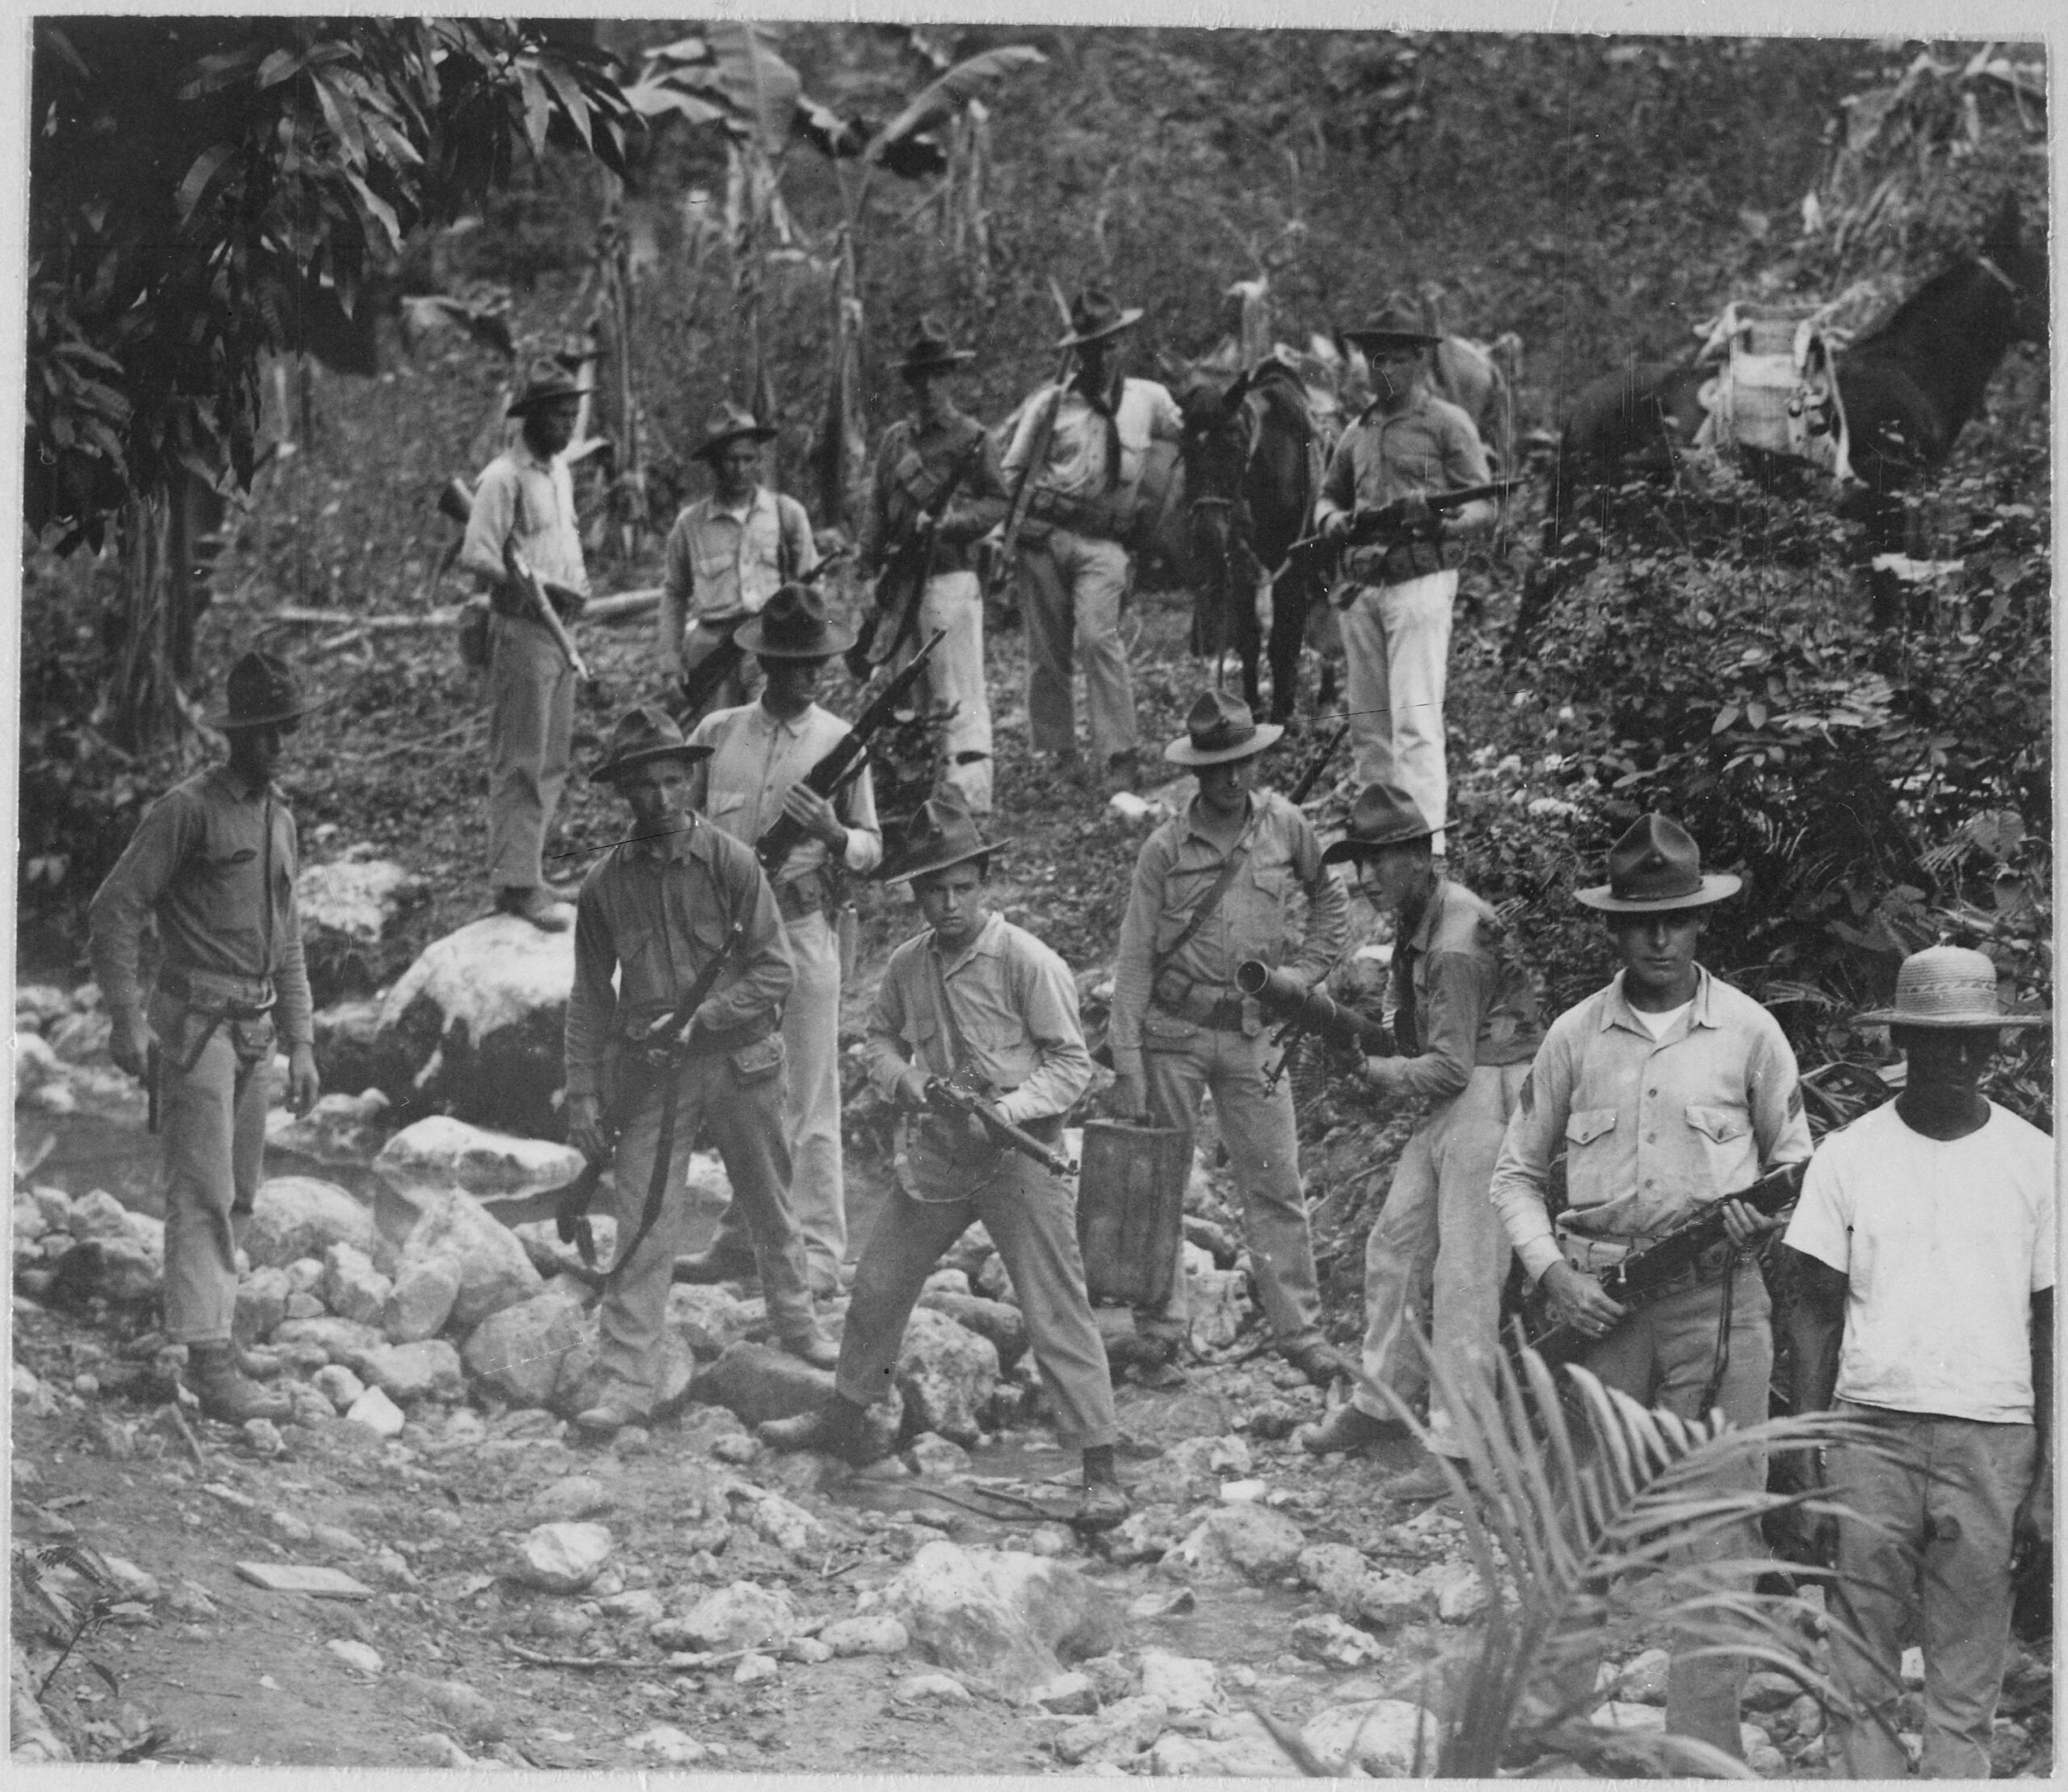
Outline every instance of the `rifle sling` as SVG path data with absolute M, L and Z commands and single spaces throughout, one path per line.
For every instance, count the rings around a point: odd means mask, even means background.
M 1152 984 L 1217 910 L 1249 855 L 1251 842 L 1263 816 L 1259 805 L 1227 859 L 1223 861 L 1215 882 L 1188 918 L 1183 928 L 1168 946 L 1154 955 L 1150 969 Z

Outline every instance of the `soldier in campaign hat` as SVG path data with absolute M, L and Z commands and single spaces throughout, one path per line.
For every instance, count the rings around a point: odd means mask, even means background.
M 1516 1102 L 1494 1174 L 1491 1195 L 1526 1274 L 1541 1281 L 1555 1317 L 1597 1340 L 1581 1361 L 1607 1386 L 1691 1419 L 1718 1407 L 1741 1429 L 1765 1422 L 1773 1350 L 1766 1285 L 1756 1265 L 1744 1260 L 1781 1224 L 1731 1198 L 1769 1173 L 1809 1158 L 1810 1144 L 1794 1055 L 1778 1024 L 1757 1002 L 1714 976 L 1695 957 L 1708 909 L 1740 890 L 1736 875 L 1704 870 L 1696 841 L 1676 821 L 1648 813 L 1610 848 L 1606 882 L 1575 892 L 1577 902 L 1604 914 L 1622 967 L 1610 984 L 1558 1016 L 1549 1029 Z M 1739 1710 L 1743 1658 L 1697 1651 L 1706 1636 L 1676 1636 L 1667 1688 L 1667 1727 L 1743 1758 Z M 1684 1289 L 1626 1314 L 1592 1273 L 1719 1203 L 1729 1240 L 1696 1260 Z M 1696 1560 L 1740 1559 L 1761 1551 L 1756 1526 L 1715 1530 L 1690 1546 Z M 1716 1471 L 1719 1489 L 1764 1488 L 1764 1455 L 1749 1451 Z M 1568 1203 L 1553 1226 L 1544 1199 L 1553 1158 L 1565 1151 Z M 1583 1704 L 1595 1664 L 1576 1658 L 1566 1691 Z
M 1153 832 L 1139 853 L 1118 942 L 1110 1032 L 1118 1110 L 1191 1132 L 1203 1096 L 1211 1091 L 1219 1127 L 1232 1161 L 1261 1297 L 1279 1351 L 1323 1386 L 1345 1366 L 1324 1339 L 1289 1078 L 1266 1088 L 1268 1040 L 1259 1009 L 1236 988 L 1237 966 L 1257 959 L 1310 985 L 1325 976 L 1342 951 L 1347 904 L 1306 817 L 1284 797 L 1254 785 L 1258 760 L 1284 733 L 1280 724 L 1256 723 L 1240 698 L 1210 688 L 1191 707 L 1185 732 L 1165 747 L 1166 760 L 1196 771 L 1199 792 L 1184 812 Z M 1180 1263 L 1162 1305 L 1137 1314 L 1138 1330 L 1173 1358 L 1188 1326 L 1185 1273 Z M 1292 926 L 1296 890 L 1306 898 L 1304 926 Z
M 290 1417 L 291 1402 L 246 1377 L 231 1334 L 238 1284 L 235 1216 L 250 1213 L 261 1179 L 270 1072 L 277 1044 L 288 1053 L 287 1106 L 299 1116 L 318 1098 L 311 1004 L 295 897 L 299 849 L 294 817 L 272 780 L 286 741 L 315 705 L 301 694 L 289 666 L 269 652 L 245 654 L 228 674 L 226 708 L 207 719 L 229 741 L 227 763 L 185 780 L 154 803 L 90 906 L 91 955 L 112 1024 L 109 1049 L 116 1065 L 131 1075 L 153 1080 L 164 1141 L 165 1332 L 188 1353 L 185 1378 L 208 1416 L 234 1423 Z M 160 965 L 148 997 L 140 981 L 140 939 L 148 923 L 156 927 Z

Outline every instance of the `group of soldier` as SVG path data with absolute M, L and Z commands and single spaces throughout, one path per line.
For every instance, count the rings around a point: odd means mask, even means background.
M 1442 690 L 1460 539 L 1489 519 L 1491 503 L 1434 510 L 1425 499 L 1486 482 L 1477 437 L 1422 377 L 1431 339 L 1392 307 L 1361 333 L 1376 396 L 1327 466 L 1320 519 L 1338 536 L 1378 509 L 1404 527 L 1345 559 L 1345 634 L 1358 788 L 1343 837 L 1325 847 L 1301 808 L 1258 780 L 1283 731 L 1216 689 L 1201 694 L 1163 760 L 1196 776 L 1196 793 L 1142 845 L 1119 931 L 1109 1030 L 1112 1111 L 1191 1134 L 1206 1094 L 1228 1157 L 1260 1302 L 1276 1349 L 1316 1385 L 1350 1388 L 1300 1440 L 1320 1454 L 1406 1441 L 1406 1411 L 1427 1394 L 1427 1449 L 1382 1497 L 1440 1499 L 1468 1485 L 1472 1407 L 1491 1385 L 1512 1254 L 1606 1385 L 1688 1418 L 1766 1419 L 1774 1339 L 1761 1256 L 1786 1238 L 1808 1291 L 1793 1321 L 1796 1407 L 1870 1419 L 1909 1455 L 1862 1448 L 1803 1465 L 1875 1522 L 1837 1528 L 1840 1767 L 1856 1775 L 1900 1772 L 1895 1660 L 1913 1630 L 1926 1648 L 1924 1771 L 1983 1773 L 2008 1634 L 2013 1552 L 2050 1542 L 2051 1142 L 1978 1093 L 1999 1030 L 2043 1018 L 2004 1012 L 1988 959 L 1943 947 L 1907 961 L 1887 1020 L 1909 1067 L 1898 1100 L 1824 1142 L 1793 1209 L 1769 1214 L 1734 1196 L 1813 1152 L 1793 1054 L 1773 1017 L 1697 959 L 1706 911 L 1738 890 L 1670 817 L 1646 815 L 1610 849 L 1604 883 L 1575 894 L 1605 918 L 1620 969 L 1610 984 L 1545 1025 L 1537 978 L 1491 906 L 1448 873 Z M 670 1284 L 758 1276 L 779 1342 L 835 1381 L 822 1408 L 762 1428 L 768 1443 L 865 1460 L 889 1446 L 872 1410 L 890 1391 L 907 1318 L 943 1252 L 981 1220 L 1013 1282 L 1062 1441 L 1084 1459 L 1077 1522 L 1094 1531 L 1124 1517 L 1112 1375 L 1087 1291 L 1072 1188 L 1040 1155 L 1097 1080 L 1068 966 L 991 906 L 992 764 L 977 544 L 1012 519 L 1028 648 L 1028 747 L 1058 764 L 1076 758 L 1072 660 L 1083 664 L 1096 772 L 1115 785 L 1143 778 L 1122 617 L 1131 579 L 1125 516 L 1149 443 L 1183 427 L 1163 387 L 1122 375 L 1117 349 L 1139 315 L 1090 291 L 1073 309 L 1073 371 L 1025 406 L 1002 454 L 950 394 L 970 355 L 924 322 L 901 364 L 913 403 L 877 454 L 861 545 L 865 569 L 919 541 L 919 629 L 942 637 L 926 673 L 946 743 L 936 792 L 885 841 L 867 769 L 828 795 L 805 778 L 848 731 L 814 699 L 823 668 L 858 645 L 811 577 L 819 555 L 803 507 L 761 483 L 765 422 L 725 406 L 701 446 L 714 483 L 668 536 L 659 659 L 670 675 L 737 650 L 719 703 L 689 730 L 660 703 L 624 714 L 590 776 L 624 799 L 628 826 L 568 900 L 543 876 L 544 841 L 569 768 L 573 675 L 511 569 L 513 545 L 568 618 L 587 589 L 565 459 L 580 393 L 550 366 L 512 404 L 520 436 L 481 478 L 462 559 L 490 589 L 491 875 L 497 909 L 575 939 L 565 1042 L 568 1137 L 612 1171 L 619 1244 L 603 1287 L 599 1365 L 577 1423 L 600 1438 L 653 1411 Z M 291 1107 L 312 1103 L 317 1081 L 295 900 L 295 832 L 271 772 L 309 703 L 279 659 L 253 653 L 228 678 L 228 761 L 161 800 L 94 902 L 93 949 L 121 1065 L 153 1077 L 163 1107 L 167 1187 L 166 1324 L 206 1411 L 227 1419 L 281 1415 L 284 1402 L 243 1373 L 231 1341 L 236 1214 L 252 1203 L 275 1038 L 288 1049 Z M 1420 1110 L 1365 1252 L 1363 1349 L 1354 1364 L 1325 1342 L 1289 1080 L 1269 1065 L 1264 1013 L 1236 977 L 1250 959 L 1317 987 L 1344 957 L 1351 923 L 1340 866 L 1390 928 L 1393 1052 L 1360 1066 L 1382 1102 Z M 851 1266 L 842 1164 L 838 1049 L 845 878 L 910 884 L 924 927 L 892 952 L 868 1011 L 867 1076 L 900 1114 L 895 1185 Z M 1667 1726 L 1737 1754 L 1742 1658 L 1687 1644 L 1671 1672 Z M 1712 1212 L 1724 1232 L 1661 1297 L 1626 1312 L 1594 1273 Z M 701 1131 L 724 1157 L 733 1196 L 714 1241 L 692 1255 L 681 1160 Z M 1181 1379 L 1187 1295 L 1183 1269 L 1134 1314 L 1146 1378 Z M 1720 1532 L 1700 1547 L 1734 1573 L 1757 1540 Z M 155 918 L 161 966 L 146 1004 L 137 947 Z M 1727 1485 L 1763 1486 L 1765 1463 L 1741 1453 Z M 847 1292 L 837 1346 L 822 1315 Z M 757 853 L 780 820 L 792 844 Z M 1562 1152 L 1564 1205 L 1547 1198 Z

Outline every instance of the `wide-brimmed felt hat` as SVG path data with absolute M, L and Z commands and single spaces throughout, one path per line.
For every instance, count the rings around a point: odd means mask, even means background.
M 794 582 L 780 587 L 760 612 L 738 629 L 734 638 L 739 647 L 762 658 L 824 659 L 843 652 L 856 642 L 856 631 L 847 625 L 830 621 L 825 595 L 816 587 Z
M 1906 958 L 1899 971 L 1894 1005 L 1858 1015 L 1860 1023 L 1947 1029 L 1981 1030 L 2050 1025 L 2050 1014 L 2043 1011 L 2003 1011 L 1996 967 L 1985 954 L 1970 948 L 1943 946 L 1924 949 Z
M 718 451 L 733 441 L 745 438 L 763 442 L 775 438 L 779 432 L 771 426 L 761 424 L 750 410 L 726 400 L 715 407 L 706 420 L 704 438 L 691 452 L 691 458 L 710 460 Z
M 1608 883 L 1575 891 L 1576 899 L 1585 906 L 1609 913 L 1639 914 L 1667 912 L 1709 906 L 1737 893 L 1742 881 L 1736 874 L 1702 872 L 1698 845 L 1681 825 L 1664 815 L 1647 813 L 1636 821 L 1610 848 L 1607 855 Z
M 923 374 L 937 374 L 956 369 L 975 359 L 974 351 L 956 348 L 946 327 L 932 316 L 923 316 L 919 319 L 913 337 L 899 365 L 900 373 L 908 379 Z
M 1412 796 L 1396 785 L 1376 782 L 1365 786 L 1354 800 L 1343 837 L 1325 849 L 1321 862 L 1327 864 L 1362 859 L 1390 847 L 1428 839 L 1447 827 L 1444 820 L 1427 817 Z
M 1187 735 L 1169 743 L 1164 750 L 1165 760 L 1183 765 L 1201 767 L 1238 760 L 1261 752 L 1274 744 L 1284 735 L 1284 726 L 1274 723 L 1256 724 L 1246 703 L 1215 688 L 1201 694 L 1187 715 Z
M 903 882 L 933 874 L 966 861 L 993 853 L 1009 842 L 1004 840 L 986 842 L 982 837 L 975 819 L 963 804 L 951 797 L 938 796 L 926 800 L 900 829 L 880 876 L 886 884 Z
M 295 721 L 322 707 L 322 700 L 303 698 L 291 668 L 279 657 L 263 650 L 253 650 L 242 655 L 231 667 L 226 681 L 226 707 L 206 719 L 206 725 L 221 731 L 280 725 Z
M 533 363 L 523 388 L 507 407 L 507 415 L 516 417 L 565 398 L 579 398 L 592 389 L 556 357 L 544 357 Z
M 1379 309 L 1362 325 L 1345 328 L 1340 332 L 1345 340 L 1365 349 L 1405 346 L 1432 348 L 1441 341 L 1441 337 L 1427 331 L 1420 318 L 1398 294 L 1389 295 Z
M 1070 307 L 1069 332 L 1057 342 L 1059 348 L 1076 346 L 1115 335 L 1138 323 L 1144 314 L 1141 307 L 1122 307 L 1104 290 L 1093 287 L 1081 292 Z
M 588 775 L 591 782 L 611 783 L 639 765 L 664 758 L 676 757 L 691 762 L 711 756 L 714 748 L 687 742 L 678 723 L 665 711 L 653 705 L 640 705 L 627 711 L 616 723 L 604 756 Z

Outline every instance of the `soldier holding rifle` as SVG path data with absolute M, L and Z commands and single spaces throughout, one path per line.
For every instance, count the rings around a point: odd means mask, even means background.
M 583 1428 L 605 1434 L 650 1416 L 657 1397 L 665 1308 L 684 1209 L 684 1161 L 701 1124 L 713 1137 L 751 1232 L 771 1321 L 784 1349 L 820 1367 L 830 1364 L 834 1348 L 819 1329 L 788 1192 L 791 1163 L 784 1133 L 784 1051 L 779 1018 L 794 976 L 776 898 L 751 849 L 698 816 L 689 804 L 691 767 L 711 749 L 687 743 L 666 712 L 641 706 L 621 718 L 594 780 L 615 785 L 632 812 L 632 837 L 609 850 L 589 872 L 580 894 L 565 1039 L 569 1139 L 592 1162 L 613 1159 L 618 1250 L 600 1308 L 598 1381 L 576 1418 Z M 674 1011 L 720 953 L 731 960 L 682 1028 Z M 681 1046 L 655 1036 L 657 1022 L 682 1035 Z
M 945 718 L 943 786 L 979 818 L 991 813 L 993 772 L 991 725 L 984 668 L 983 598 L 973 560 L 975 540 L 1004 519 L 1006 492 L 995 452 L 986 431 L 952 401 L 951 381 L 975 355 L 955 347 L 943 325 L 924 316 L 899 368 L 911 393 L 912 415 L 890 426 L 879 445 L 858 552 L 863 568 L 880 573 L 872 636 L 859 650 L 869 664 L 900 664 L 914 645 L 939 629 L 946 633 L 928 672 L 932 714 Z
M 853 644 L 853 631 L 828 622 L 824 597 L 814 587 L 786 585 L 738 632 L 740 646 L 758 660 L 764 682 L 759 702 L 706 715 L 690 737 L 692 747 L 708 748 L 711 756 L 691 768 L 688 800 L 720 829 L 751 847 L 784 816 L 802 837 L 769 872 L 796 975 L 781 1025 L 789 1071 L 785 1129 L 792 1163 L 789 1199 L 804 1241 L 814 1293 L 834 1294 L 846 1251 L 839 1069 L 841 958 L 837 930 L 844 872 L 866 875 L 880 864 L 883 849 L 868 764 L 830 798 L 814 792 L 804 777 L 849 732 L 847 724 L 812 700 L 826 660 Z M 676 1265 L 677 1279 L 709 1282 L 753 1273 L 754 1254 L 735 1207 L 729 1208 L 710 1248 Z
M 1782 1222 L 1732 1198 L 1771 1170 L 1807 1160 L 1811 1149 L 1794 1057 L 1778 1024 L 1759 1004 L 1715 977 L 1695 959 L 1706 909 L 1736 893 L 1739 878 L 1702 871 L 1696 842 L 1671 818 L 1644 815 L 1609 850 L 1606 884 L 1576 892 L 1577 901 L 1606 914 L 1622 969 L 1611 983 L 1554 1020 L 1525 1081 L 1495 1169 L 1491 1195 L 1527 1275 L 1541 1280 L 1557 1318 L 1597 1341 L 1580 1361 L 1608 1386 L 1691 1419 L 1719 1407 L 1734 1425 L 1747 1428 L 1766 1419 L 1773 1356 L 1769 1301 L 1762 1275 L 1744 1254 Z M 1667 1728 L 1742 1757 L 1738 1710 L 1744 1660 L 1728 1656 L 1689 1658 L 1677 1647 L 1667 1682 Z M 1727 1236 L 1688 1265 L 1681 1289 L 1626 1314 L 1590 1272 L 1616 1262 L 1719 1203 Z M 1740 1558 L 1763 1553 L 1756 1529 L 1713 1532 L 1692 1546 L 1697 1560 Z M 1568 1203 L 1554 1227 L 1544 1199 L 1551 1160 L 1561 1146 L 1566 1153 Z M 1720 1472 L 1724 1489 L 1765 1485 L 1764 1458 L 1747 1452 Z M 1594 1666 L 1576 1663 L 1569 1696 L 1584 1700 Z
M 1237 967 L 1248 959 L 1262 960 L 1309 986 L 1324 978 L 1343 949 L 1347 904 L 1305 814 L 1279 794 L 1252 788 L 1256 759 L 1283 735 L 1282 726 L 1256 723 L 1240 699 L 1210 690 L 1191 707 L 1185 734 L 1166 747 L 1165 759 L 1198 770 L 1199 794 L 1184 813 L 1154 831 L 1141 849 L 1118 943 L 1111 1025 L 1117 1110 L 1191 1132 L 1203 1094 L 1209 1091 L 1243 1199 L 1245 1228 L 1264 1306 L 1280 1352 L 1321 1386 L 1345 1366 L 1324 1340 L 1289 1079 L 1266 1085 L 1267 1040 L 1258 1006 L 1236 988 Z M 1138 1329 L 1173 1358 L 1188 1323 L 1187 1290 L 1181 1256 L 1161 1309 L 1137 1314 Z
M 778 432 L 736 405 L 722 401 L 708 419 L 704 439 L 692 453 L 711 468 L 714 489 L 681 511 L 666 540 L 657 654 L 664 675 L 682 678 L 731 641 L 739 624 L 761 610 L 781 586 L 812 571 L 819 562 L 808 515 L 798 500 L 770 490 L 761 481 L 763 448 Z M 755 694 L 759 679 L 754 668 L 743 664 L 721 679 L 706 699 L 713 708 L 741 706 Z
M 1431 842 L 1444 817 L 1424 814 L 1403 790 L 1374 784 L 1358 796 L 1345 837 L 1328 848 L 1324 862 L 1353 862 L 1366 898 L 1395 918 L 1393 971 L 1398 1055 L 1367 1057 L 1364 1080 L 1390 1104 L 1422 1100 L 1426 1114 L 1406 1145 L 1365 1251 L 1363 1376 L 1410 1399 L 1428 1383 L 1425 1357 L 1406 1330 L 1421 1321 L 1422 1289 L 1434 1271 L 1427 1339 L 1435 1358 L 1459 1376 L 1491 1375 L 1510 1248 L 1488 1192 L 1504 1131 L 1542 1034 L 1536 986 L 1509 947 L 1504 927 L 1486 901 L 1435 869 Z M 1381 1397 L 1361 1383 L 1349 1400 L 1300 1440 L 1316 1452 L 1357 1448 L 1403 1430 Z M 1439 1499 L 1450 1489 L 1439 1465 L 1427 1460 L 1384 1490 L 1392 1499 Z M 1457 1460 L 1467 1454 L 1439 1392 L 1431 1391 L 1429 1419 L 1433 1450 Z
M 250 1212 L 260 1181 L 270 1072 L 278 1037 L 289 1052 L 289 1108 L 306 1114 L 318 1097 L 310 998 L 296 906 L 297 842 L 295 821 L 271 780 L 285 740 L 313 706 L 300 698 L 288 667 L 271 654 L 251 652 L 229 673 L 226 713 L 210 719 L 229 740 L 228 763 L 185 780 L 155 804 L 92 900 L 90 914 L 92 960 L 111 1020 L 110 1054 L 120 1069 L 146 1080 L 163 1128 L 165 1216 L 165 1331 L 188 1352 L 185 1381 L 209 1416 L 234 1423 L 289 1417 L 292 1403 L 242 1374 L 231 1334 L 238 1284 L 234 1216 Z M 148 1004 L 139 980 L 139 940 L 146 925 L 155 925 L 161 961 Z
M 535 607 L 541 594 L 564 621 L 580 616 L 588 589 L 565 451 L 573 437 L 584 389 L 559 361 L 539 363 L 508 413 L 522 422 L 519 438 L 483 471 L 474 498 L 461 554 L 462 564 L 487 587 L 491 597 L 487 691 L 490 710 L 490 879 L 499 907 L 548 931 L 565 931 L 573 922 L 572 910 L 543 879 L 542 852 L 569 772 L 576 670 L 561 637 Z
M 1375 398 L 1339 442 L 1324 477 L 1317 511 L 1324 535 L 1349 542 L 1377 526 L 1382 539 L 1349 548 L 1343 563 L 1348 584 L 1341 621 L 1349 709 L 1354 719 L 1353 772 L 1361 784 L 1384 783 L 1404 791 L 1423 815 L 1443 817 L 1448 809 L 1443 714 L 1448 650 L 1463 539 L 1491 525 L 1498 507 L 1488 498 L 1437 513 L 1426 502 L 1429 495 L 1489 483 L 1486 451 L 1465 412 L 1431 393 L 1427 356 L 1438 342 L 1396 296 L 1362 328 L 1342 332 L 1367 354 Z
M 1020 1297 L 1033 1353 L 1056 1405 L 1063 1443 L 1083 1451 L 1085 1489 L 1074 1521 L 1091 1529 L 1117 1524 L 1128 1509 L 1113 1464 L 1117 1429 L 1107 1358 L 1089 1304 L 1071 1188 L 1053 1172 L 1062 1117 L 1089 1086 L 1093 1069 L 1079 1026 L 1076 988 L 1067 967 L 1050 948 L 989 910 L 984 894 L 994 844 L 983 840 L 972 817 L 948 798 L 925 803 L 904 831 L 886 878 L 910 881 L 929 928 L 893 952 L 871 1012 L 867 1050 L 872 1082 L 903 1111 L 898 1179 L 861 1255 L 843 1337 L 832 1402 L 814 1412 L 761 1426 L 759 1435 L 781 1449 L 823 1449 L 858 1462 L 873 1453 L 866 1409 L 890 1391 L 908 1317 L 938 1259 L 975 1220 L 985 1224 Z

